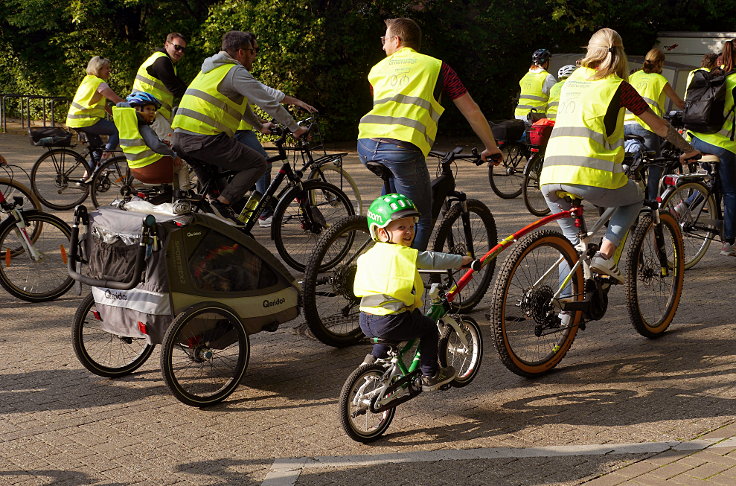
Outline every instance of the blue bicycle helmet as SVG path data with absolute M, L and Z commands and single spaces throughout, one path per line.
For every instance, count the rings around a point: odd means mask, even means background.
M 133 107 L 138 106 L 154 105 L 158 110 L 161 106 L 160 101 L 152 95 L 146 92 L 135 91 L 126 97 L 126 101 Z
M 551 58 L 551 53 L 549 50 L 542 48 L 543 49 L 538 49 L 533 53 L 532 58 L 532 62 L 540 66 L 546 62 Z

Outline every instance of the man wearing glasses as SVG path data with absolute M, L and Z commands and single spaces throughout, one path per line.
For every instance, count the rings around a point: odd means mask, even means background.
M 174 32 L 167 35 L 164 47 L 154 52 L 139 68 L 133 84 L 133 91 L 148 92 L 161 102 L 161 106 L 154 121 L 152 128 L 161 140 L 170 141 L 173 135 L 171 127 L 172 113 L 174 99 L 183 96 L 187 86 L 177 75 L 175 64 L 183 58 L 187 43 L 182 34 Z

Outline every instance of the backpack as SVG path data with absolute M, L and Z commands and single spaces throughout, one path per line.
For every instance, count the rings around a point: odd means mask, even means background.
M 724 114 L 726 91 L 726 77 L 736 71 L 725 73 L 719 68 L 710 72 L 703 70 L 697 70 L 694 74 L 691 82 L 687 89 L 683 119 L 685 128 L 696 132 L 710 134 L 719 132 L 727 118 L 733 113 L 734 107 Z M 732 127 L 730 139 L 734 140 L 734 132 Z

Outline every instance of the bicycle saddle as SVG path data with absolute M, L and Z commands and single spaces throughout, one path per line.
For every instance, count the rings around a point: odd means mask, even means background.
M 375 161 L 368 161 L 365 166 L 372 172 L 379 177 L 384 180 L 388 180 L 392 174 L 389 168 L 379 162 Z

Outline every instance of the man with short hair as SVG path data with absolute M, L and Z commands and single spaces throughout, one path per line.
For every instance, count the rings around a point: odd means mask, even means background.
M 484 161 L 494 154 L 501 155 L 487 120 L 452 68 L 441 60 L 419 53 L 422 33 L 417 23 L 408 18 L 386 19 L 386 33 L 381 39 L 387 57 L 372 68 L 368 76 L 373 92 L 373 109 L 359 121 L 358 152 L 361 162 L 378 161 L 391 170 L 390 192 L 403 194 L 413 200 L 421 215 L 416 226 L 416 236 L 412 247 L 421 251 L 426 249 L 432 229 L 432 196 L 430 175 L 425 159 L 435 140 L 439 119 L 444 110 L 440 102 L 442 95 L 449 97 L 459 109 L 485 147 L 481 155 Z
M 247 32 L 231 31 L 223 35 L 221 51 L 203 62 L 200 72 L 186 90 L 172 124 L 174 131 L 174 149 L 186 160 L 201 164 L 211 164 L 225 170 L 237 170 L 237 173 L 212 204 L 213 209 L 224 218 L 236 220 L 237 216 L 231 207 L 231 203 L 237 202 L 268 168 L 265 157 L 257 151 L 237 141 L 233 138 L 242 118 L 259 131 L 263 124 L 250 108 L 250 104 L 256 104 L 299 137 L 308 130 L 304 127 L 300 127 L 292 117 L 249 71 L 256 56 L 256 51 Z
M 161 140 L 170 140 L 172 136 L 171 124 L 174 99 L 181 98 L 186 90 L 186 83 L 178 77 L 175 65 L 183 58 L 187 43 L 182 34 L 175 32 L 167 34 L 164 47 L 154 52 L 139 68 L 133 84 L 133 91 L 148 92 L 162 103 L 152 127 Z

